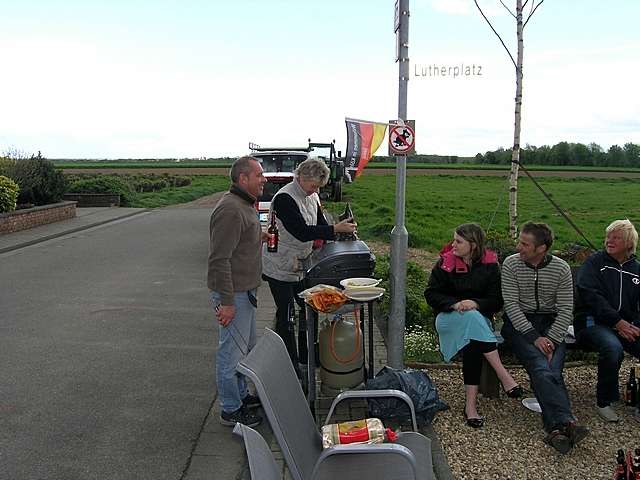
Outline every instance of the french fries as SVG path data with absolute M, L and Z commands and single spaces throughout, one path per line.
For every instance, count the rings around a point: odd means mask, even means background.
M 348 299 L 344 294 L 334 287 L 329 286 L 321 287 L 317 286 L 302 294 L 301 295 L 306 301 L 308 303 L 316 310 L 323 313 L 330 313 L 336 310 L 346 303 Z

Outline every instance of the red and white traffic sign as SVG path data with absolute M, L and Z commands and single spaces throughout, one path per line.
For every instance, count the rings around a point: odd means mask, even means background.
M 392 154 L 401 155 L 406 155 L 414 152 L 415 148 L 415 131 L 408 123 L 403 125 L 397 125 L 390 128 L 389 135 L 389 150 Z

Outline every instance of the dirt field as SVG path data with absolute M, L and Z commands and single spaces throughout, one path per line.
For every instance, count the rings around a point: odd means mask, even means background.
M 154 174 L 159 175 L 163 174 L 184 175 L 228 175 L 228 168 L 192 168 L 131 168 L 116 169 L 112 168 L 96 169 L 64 169 L 64 173 L 71 174 Z M 581 177 L 602 178 L 640 178 L 640 172 L 626 172 L 612 171 L 608 172 L 598 171 L 536 171 L 531 174 L 536 177 L 552 177 L 575 178 Z M 490 170 L 436 169 L 407 169 L 407 175 L 441 175 L 474 176 L 508 176 L 508 171 Z M 395 175 L 395 169 L 378 169 L 370 168 L 366 170 L 366 175 Z M 521 172 L 521 176 L 526 175 Z

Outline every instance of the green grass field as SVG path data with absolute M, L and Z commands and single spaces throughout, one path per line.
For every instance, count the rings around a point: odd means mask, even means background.
M 227 190 L 229 186 L 229 179 L 225 176 L 193 176 L 191 185 L 185 187 L 173 188 L 169 188 L 156 192 L 140 193 L 136 194 L 130 206 L 141 208 L 154 208 L 190 202 L 204 196 L 217 192 Z
M 409 245 L 435 252 L 450 239 L 453 229 L 460 223 L 477 222 L 485 228 L 507 233 L 508 209 L 507 182 L 502 177 L 408 176 L 406 188 L 406 209 L 405 222 L 409 235 Z M 627 218 L 640 225 L 640 194 L 639 181 L 635 179 L 543 178 L 538 180 L 545 189 L 596 246 L 602 244 L 604 227 L 614 219 Z M 395 223 L 395 176 L 369 176 L 365 174 L 352 184 L 344 186 L 345 202 L 350 201 L 359 226 L 360 236 L 364 239 L 389 241 L 391 231 Z M 518 210 L 521 221 L 531 220 L 547 222 L 556 232 L 556 249 L 568 243 L 580 242 L 579 236 L 542 195 L 528 178 L 522 177 L 519 182 Z M 134 206 L 152 208 L 191 201 L 202 196 L 227 189 L 229 184 L 227 176 L 194 176 L 192 186 L 164 190 L 160 192 L 138 194 Z M 344 208 L 344 203 L 324 202 L 327 210 L 339 214 Z
M 409 235 L 409 245 L 437 252 L 451 237 L 452 231 L 459 223 L 476 222 L 486 228 L 506 233 L 508 222 L 508 203 L 507 182 L 502 178 L 482 177 L 426 176 L 409 176 L 406 182 L 406 213 L 405 222 Z M 575 179 L 545 178 L 539 180 L 542 186 L 569 215 L 578 226 L 596 246 L 601 245 L 604 229 L 613 219 L 626 218 L 640 225 L 640 190 L 637 179 L 599 179 L 579 178 Z M 395 222 L 395 176 L 368 176 L 364 175 L 352 184 L 345 186 L 345 201 L 350 201 L 359 225 L 359 231 L 362 238 L 388 241 Z M 528 178 L 521 178 L 519 182 L 518 211 L 521 221 L 531 220 L 547 222 L 556 232 L 556 247 L 579 240 L 579 236 L 543 196 Z M 329 209 L 336 212 L 342 210 L 343 205 L 328 205 Z

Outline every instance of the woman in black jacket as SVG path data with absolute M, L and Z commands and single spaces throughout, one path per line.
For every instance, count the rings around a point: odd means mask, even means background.
M 433 268 L 425 293 L 426 300 L 436 314 L 436 329 L 439 335 L 441 352 L 447 363 L 458 351 L 462 351 L 463 374 L 466 398 L 464 414 L 468 425 L 476 429 L 483 425 L 484 419 L 477 413 L 477 397 L 482 365 L 483 355 L 495 371 L 507 395 L 512 398 L 522 397 L 523 391 L 503 366 L 497 350 L 496 341 L 489 319 L 502 308 L 499 268 L 496 253 L 485 248 L 485 233 L 478 224 L 463 224 L 456 228 L 452 242 L 445 247 L 440 254 L 440 258 Z

